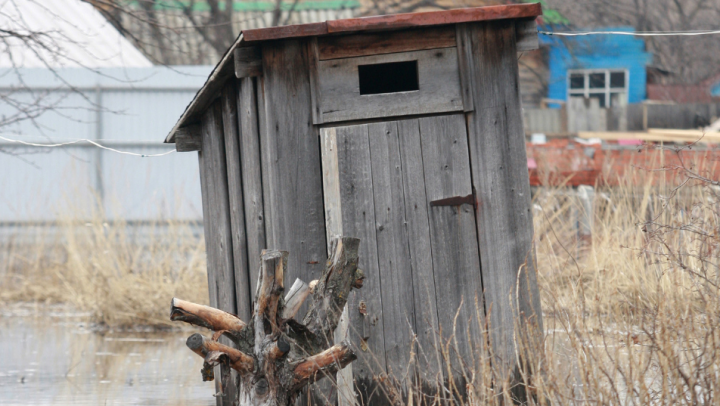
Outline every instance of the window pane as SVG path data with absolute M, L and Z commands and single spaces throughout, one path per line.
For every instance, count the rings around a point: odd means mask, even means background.
M 610 77 L 610 83 L 611 87 L 616 88 L 624 88 L 625 86 L 625 72 L 611 72 Z
M 589 86 L 591 89 L 596 88 L 605 88 L 605 73 L 593 73 L 589 75 Z
M 570 88 L 573 89 L 584 89 L 584 81 L 585 77 L 584 74 L 571 74 L 570 79 Z
M 591 94 L 589 95 L 590 99 L 598 99 L 599 103 L 599 107 L 603 108 L 607 106 L 606 105 L 605 94 L 603 93 L 601 94 Z

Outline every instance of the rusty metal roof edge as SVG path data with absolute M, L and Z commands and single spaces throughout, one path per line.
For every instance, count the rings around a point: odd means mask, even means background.
M 243 34 L 241 32 L 233 44 L 228 49 L 215 67 L 206 81 L 195 95 L 182 114 L 165 139 L 164 143 L 175 143 L 175 132 L 180 128 L 192 122 L 187 122 L 188 118 L 194 114 L 199 112 L 194 110 L 199 109 L 199 99 L 206 93 L 213 90 L 212 86 L 218 79 L 220 74 L 228 63 L 233 64 L 233 51 L 243 43 Z

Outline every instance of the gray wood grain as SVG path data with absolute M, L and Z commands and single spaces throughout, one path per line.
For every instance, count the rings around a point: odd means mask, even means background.
M 240 121 L 240 156 L 245 216 L 248 262 L 251 299 L 255 300 L 255 291 L 253 283 L 258 280 L 258 274 L 260 266 L 260 253 L 266 246 L 264 209 L 263 204 L 262 175 L 260 153 L 260 142 L 258 116 L 258 100 L 256 96 L 256 80 L 252 78 L 239 79 L 239 88 L 237 108 Z
M 514 24 L 511 20 L 473 24 L 469 27 L 472 45 L 474 93 L 476 111 L 468 114 L 469 145 L 473 182 L 479 202 L 477 222 L 486 308 L 491 309 L 488 316 L 491 328 L 490 337 L 496 358 L 496 365 L 502 373 L 508 374 L 514 369 L 515 357 L 513 344 L 514 314 L 521 314 L 525 321 L 537 326 L 542 333 L 542 319 L 534 265 L 533 228 L 524 134 L 521 112 Z M 519 280 L 519 292 L 515 287 Z
M 460 74 L 461 92 L 463 101 L 464 111 L 469 112 L 474 110 L 473 89 L 473 74 L 474 68 L 471 45 L 469 34 L 469 24 L 456 24 L 456 36 L 459 76 Z
M 353 363 L 353 375 L 356 389 L 360 398 L 360 404 L 376 404 L 384 401 L 384 394 L 376 388 L 374 376 L 386 370 L 383 306 L 381 290 L 381 278 L 378 259 L 378 254 L 371 160 L 367 124 L 323 130 L 326 137 L 330 134 L 337 138 L 333 145 L 337 148 L 337 156 L 342 213 L 342 222 L 343 234 L 360 238 L 358 267 L 364 271 L 365 277 L 362 289 L 354 291 L 348 301 L 349 319 L 349 337 L 357 350 L 358 360 Z
M 258 76 L 262 76 L 262 59 L 260 49 L 259 47 L 244 47 L 240 48 L 236 48 L 233 53 L 235 73 L 236 78 L 242 78 Z
M 319 105 L 318 122 L 324 123 L 372 118 L 458 111 L 463 111 L 463 104 L 460 86 L 456 47 L 438 49 L 322 61 L 318 62 L 319 91 L 317 96 Z M 398 62 L 418 60 L 418 70 L 419 90 L 406 92 L 360 95 L 359 88 L 358 65 Z
M 428 199 L 426 195 L 425 177 L 423 167 L 423 157 L 421 145 L 419 120 L 414 119 L 398 121 L 400 150 L 403 172 L 403 183 L 405 198 L 405 215 L 407 223 L 407 232 L 411 263 L 414 294 L 415 322 L 418 344 L 416 373 L 427 381 L 434 380 L 441 371 L 439 367 L 441 365 L 440 352 L 441 347 L 436 334 L 438 330 L 438 315 L 432 253 L 431 249 L 430 226 L 428 219 Z
M 200 124 L 194 124 L 184 127 L 182 127 L 175 131 L 175 137 L 176 151 L 181 152 L 200 151 L 202 144 L 202 138 L 201 140 L 202 129 Z
M 234 272 L 236 303 L 237 308 L 235 314 L 243 320 L 249 320 L 252 316 L 251 281 L 249 271 L 247 253 L 247 238 L 246 234 L 244 202 L 241 167 L 238 110 L 237 105 L 237 91 L 233 80 L 228 80 L 221 96 L 227 175 L 230 215 L 230 223 L 232 235 L 232 247 L 234 266 Z
M 515 20 L 516 38 L 516 47 L 518 52 L 535 50 L 539 48 L 537 25 L 534 17 L 530 19 L 521 19 Z
M 481 272 L 474 209 L 473 205 L 466 204 L 457 206 L 428 206 L 432 252 L 439 324 L 445 341 L 452 337 L 458 353 L 450 353 L 450 363 L 459 371 L 462 364 L 477 372 L 480 365 L 478 355 L 483 350 L 481 329 L 483 316 Z M 472 188 L 466 128 L 463 115 L 420 118 L 419 123 L 425 184 L 428 202 L 449 197 L 466 196 L 472 193 Z
M 455 47 L 455 31 L 453 26 L 442 26 L 438 27 L 430 27 L 400 31 L 369 33 L 335 36 L 318 37 L 319 59 L 324 60 L 394 53 L 450 47 Z
M 415 329 L 413 282 L 405 214 L 405 201 L 397 122 L 368 124 L 368 134 L 370 142 L 370 149 L 378 255 L 383 303 L 383 318 L 385 345 L 385 352 L 389 369 L 388 373 L 399 377 L 403 375 L 410 360 L 410 347 Z
M 261 157 L 263 185 L 263 199 L 266 222 L 266 239 L 268 247 L 282 249 L 290 252 L 286 277 L 290 280 L 297 278 L 310 281 L 321 277 L 326 257 L 326 244 L 319 137 L 318 129 L 312 126 L 309 74 L 307 68 L 306 45 L 300 41 L 290 41 L 264 43 L 262 49 L 264 72 L 264 128 L 261 124 Z
M 311 107 L 312 113 L 313 124 L 320 124 L 323 122 L 318 101 L 320 97 L 319 79 L 318 64 L 319 60 L 318 47 L 318 39 L 314 37 L 307 40 L 308 67 L 310 84 Z
M 202 149 L 199 153 L 201 172 L 201 188 L 203 196 L 203 207 L 207 262 L 211 303 L 214 307 L 234 314 L 237 310 L 235 292 L 233 249 L 226 164 L 221 105 L 218 99 L 202 116 Z M 218 405 L 226 403 L 222 399 L 234 399 L 235 389 L 233 385 L 228 385 L 222 389 L 227 396 L 217 398 Z M 220 388 L 219 379 L 216 385 L 216 390 Z

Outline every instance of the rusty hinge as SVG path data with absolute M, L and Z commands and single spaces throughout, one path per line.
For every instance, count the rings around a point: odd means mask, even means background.
M 477 209 L 478 203 L 476 197 L 474 187 L 472 193 L 466 196 L 457 196 L 435 200 L 430 202 L 430 207 L 441 206 L 458 206 L 464 204 L 469 204 Z

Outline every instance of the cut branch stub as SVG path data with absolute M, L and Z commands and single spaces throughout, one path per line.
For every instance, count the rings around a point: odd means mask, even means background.
M 337 327 L 341 315 L 351 290 L 356 286 L 361 286 L 365 275 L 357 269 L 358 259 L 359 238 L 341 237 L 334 239 L 331 243 L 330 257 L 327 262 L 326 269 L 313 290 L 313 299 L 310 308 L 303 321 L 309 331 L 313 333 L 318 340 L 322 340 L 325 348 L 333 343 L 333 333 Z
M 196 333 L 187 340 L 188 347 L 204 359 L 203 379 L 212 379 L 212 365 L 225 364 L 238 371 L 239 384 L 238 398 L 229 402 L 243 405 L 289 406 L 305 385 L 337 372 L 356 358 L 348 344 L 332 345 L 332 338 L 350 291 L 362 286 L 363 272 L 357 269 L 359 239 L 337 236 L 331 243 L 331 255 L 321 278 L 307 285 L 298 279 L 283 300 L 284 280 L 288 258 L 287 252 L 266 249 L 262 254 L 253 318 L 247 325 L 231 314 L 207 307 L 174 299 L 170 318 L 213 329 L 213 340 Z M 293 319 L 300 307 L 312 291 L 312 302 L 302 324 Z M 223 333 L 240 338 L 236 342 L 243 351 L 218 343 L 217 340 Z
M 217 332 L 221 331 L 234 337 L 239 337 L 241 332 L 247 325 L 235 315 L 207 306 L 201 305 L 175 298 L 171 300 L 171 312 L 170 319 L 173 321 L 183 321 L 190 324 L 206 328 Z

